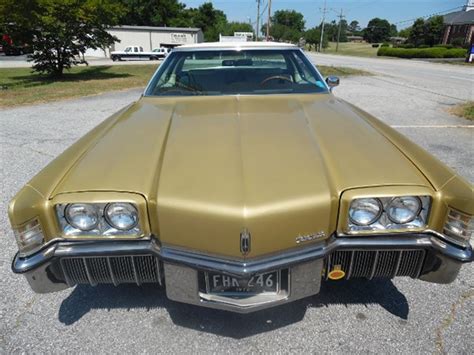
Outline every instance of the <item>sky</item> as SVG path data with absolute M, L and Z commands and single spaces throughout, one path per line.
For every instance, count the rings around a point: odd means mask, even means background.
M 327 22 L 337 19 L 337 16 L 342 9 L 346 19 L 349 23 L 353 20 L 358 20 L 361 26 L 365 27 L 370 19 L 377 17 L 386 19 L 391 23 L 396 23 L 398 30 L 410 26 L 415 18 L 426 16 L 455 8 L 459 8 L 452 11 L 459 11 L 461 6 L 466 4 L 468 0 L 327 0 L 327 7 L 329 11 L 327 15 Z M 229 21 L 241 21 L 250 22 L 255 25 L 257 9 L 257 0 L 180 0 L 189 7 L 197 7 L 202 3 L 210 1 L 217 8 L 225 12 Z M 272 12 L 281 9 L 293 9 L 302 13 L 306 21 L 306 28 L 310 28 L 321 22 L 324 0 L 272 0 Z M 261 0 L 262 8 L 266 5 L 268 0 Z M 265 19 L 268 14 L 265 10 Z

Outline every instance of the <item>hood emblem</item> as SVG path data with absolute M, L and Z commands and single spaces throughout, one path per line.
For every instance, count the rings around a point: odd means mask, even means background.
M 245 228 L 244 228 L 240 234 L 240 250 L 243 255 L 247 255 L 250 251 L 251 241 L 251 236 L 249 231 Z

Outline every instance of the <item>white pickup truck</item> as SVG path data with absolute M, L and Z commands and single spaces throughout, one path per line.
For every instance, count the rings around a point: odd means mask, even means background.
M 158 48 L 151 51 L 144 51 L 142 46 L 128 46 L 122 51 L 115 51 L 111 52 L 111 58 L 113 61 L 130 60 L 158 60 L 163 58 L 167 55 L 164 54 L 167 53 L 165 48 Z

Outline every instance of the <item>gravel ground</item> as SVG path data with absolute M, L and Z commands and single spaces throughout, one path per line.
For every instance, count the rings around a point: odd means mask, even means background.
M 32 292 L 23 278 L 10 273 L 10 263 L 16 248 L 6 215 L 7 203 L 17 190 L 46 164 L 74 141 L 115 111 L 139 97 L 139 91 L 135 90 L 55 103 L 0 110 L 0 148 L 2 192 L 0 210 L 0 231 L 3 236 L 0 246 L 1 303 L 0 308 L 0 353 L 23 352 L 61 352 L 128 353 L 137 352 L 210 353 L 290 352 L 385 353 L 471 353 L 474 346 L 472 314 L 474 310 L 474 276 L 472 263 L 464 266 L 458 279 L 450 285 L 440 285 L 402 278 L 391 281 L 353 281 L 324 284 L 319 295 L 288 305 L 247 315 L 241 315 L 180 304 L 167 300 L 162 290 L 152 287 L 119 286 L 79 287 L 52 294 L 38 295 Z M 443 110 L 457 100 L 424 92 L 420 93 L 377 76 L 346 78 L 335 94 L 359 106 L 394 126 L 473 182 L 473 130 L 468 121 L 451 116 Z

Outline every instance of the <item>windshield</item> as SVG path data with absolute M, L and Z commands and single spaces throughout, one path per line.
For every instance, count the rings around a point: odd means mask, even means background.
M 171 53 L 152 80 L 146 93 L 147 96 L 178 96 L 201 95 L 267 94 L 292 93 L 324 93 L 329 92 L 323 80 L 314 67 L 298 49 L 284 50 L 220 50 L 198 51 L 176 51 Z

